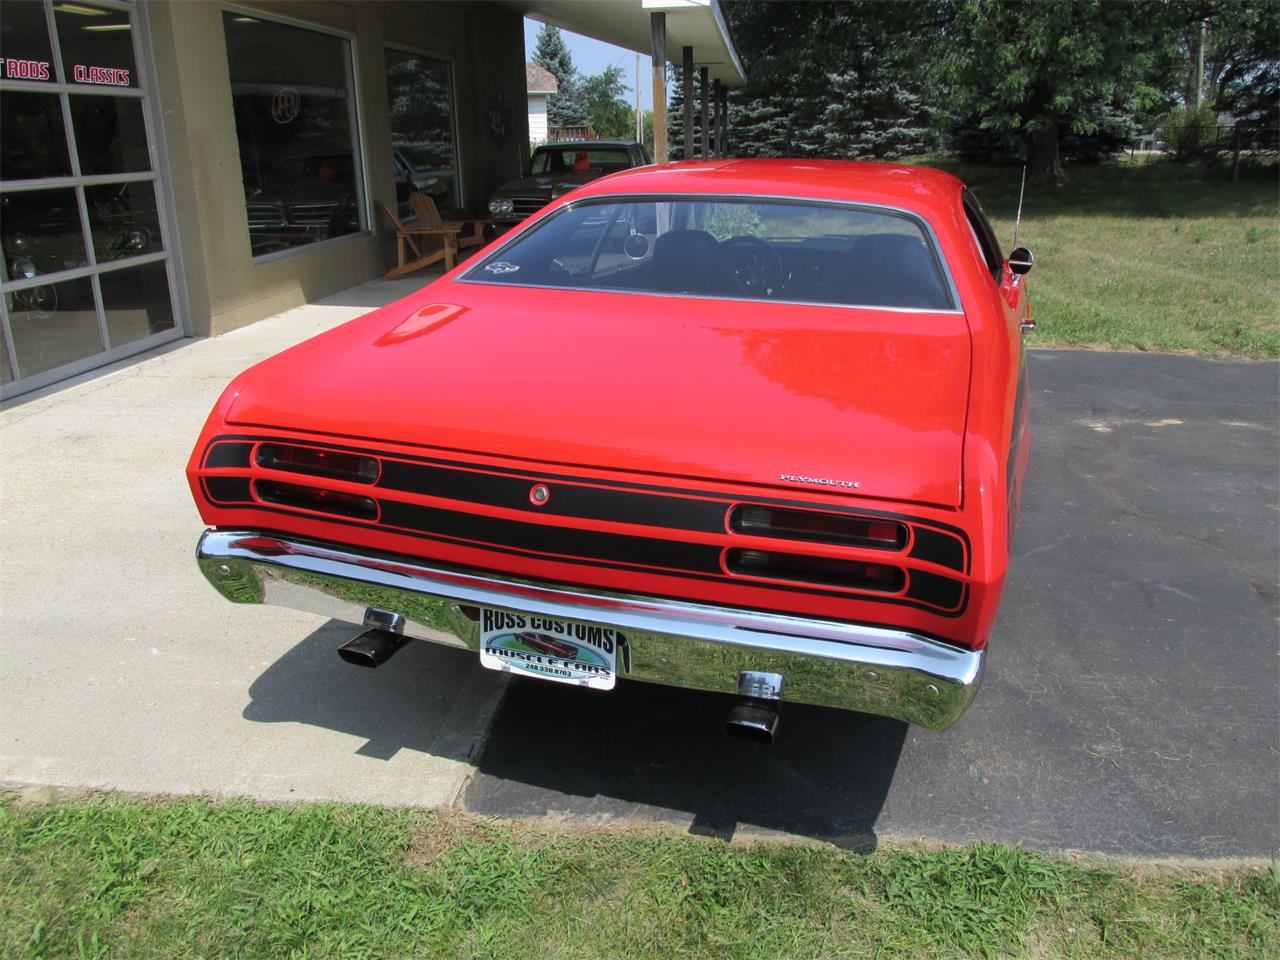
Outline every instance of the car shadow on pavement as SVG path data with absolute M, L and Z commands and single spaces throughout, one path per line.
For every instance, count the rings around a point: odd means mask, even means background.
M 243 717 L 259 723 L 298 722 L 364 739 L 357 754 L 389 761 L 404 749 L 477 764 L 478 769 L 464 796 L 466 809 L 486 815 L 527 818 L 553 816 L 584 822 L 661 821 L 685 825 L 691 833 L 728 839 L 741 829 L 754 836 L 776 832 L 825 840 L 851 849 L 872 850 L 878 842 L 874 831 L 902 750 L 908 726 L 889 719 L 796 704 L 783 704 L 777 741 L 768 746 L 732 739 L 723 730 L 734 697 L 625 681 L 608 693 L 507 676 L 481 668 L 474 653 L 413 641 L 376 671 L 344 664 L 334 651 L 360 628 L 332 620 L 289 649 L 252 683 Z
M 390 662 L 375 670 L 350 665 L 339 659 L 335 649 L 361 629 L 340 621 L 329 621 L 290 649 L 262 673 L 249 688 L 251 700 L 242 713 L 246 720 L 265 723 L 286 722 L 302 723 L 365 738 L 357 754 L 390 761 L 400 750 L 413 750 L 458 760 L 469 760 L 483 736 L 486 716 L 505 683 L 505 678 L 479 668 L 475 655 L 426 642 L 408 643 Z
M 468 811 L 510 817 L 562 817 L 583 822 L 610 820 L 659 820 L 687 825 L 691 833 L 729 839 L 742 827 L 752 836 L 776 832 L 822 839 L 851 849 L 868 850 L 876 846 L 875 828 L 905 740 L 907 725 L 893 720 L 796 704 L 783 704 L 777 740 L 770 746 L 731 739 L 722 727 L 735 698 L 640 683 L 622 683 L 609 694 L 521 678 L 511 684 L 493 720 L 475 775 L 463 798 Z

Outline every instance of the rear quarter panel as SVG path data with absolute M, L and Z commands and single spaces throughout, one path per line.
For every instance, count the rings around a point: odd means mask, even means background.
M 1024 353 L 1019 323 L 1026 300 L 1026 281 L 1014 284 L 1006 267 L 1003 283 L 998 287 L 972 238 L 958 188 L 944 215 L 934 220 L 940 244 L 952 270 L 971 333 L 971 377 L 964 449 L 964 492 L 960 524 L 968 531 L 973 545 L 973 578 L 986 584 L 984 602 L 977 628 L 984 643 L 996 614 L 1009 562 L 1009 548 L 1029 442 Z

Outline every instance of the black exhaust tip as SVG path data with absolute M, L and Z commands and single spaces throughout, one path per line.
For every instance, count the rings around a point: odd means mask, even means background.
M 350 664 L 370 668 L 375 668 L 386 662 L 410 639 L 403 635 L 380 629 L 370 629 L 340 646 L 337 651 L 341 659 Z
M 725 725 L 726 733 L 735 738 L 754 743 L 771 744 L 775 739 L 778 722 L 778 713 L 773 704 L 758 702 L 742 702 L 734 706 Z

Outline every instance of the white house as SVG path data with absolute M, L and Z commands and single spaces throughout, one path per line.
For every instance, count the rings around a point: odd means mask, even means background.
M 531 62 L 525 62 L 528 106 L 528 126 L 530 143 L 537 144 L 546 142 L 549 134 L 547 115 L 547 104 L 549 96 L 558 90 L 557 80 L 549 71 Z

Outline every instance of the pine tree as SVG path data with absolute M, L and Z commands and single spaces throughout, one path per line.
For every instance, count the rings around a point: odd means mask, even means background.
M 684 131 L 683 106 L 687 95 L 684 89 L 682 69 L 672 64 L 667 65 L 667 77 L 669 94 L 667 112 L 668 158 L 673 161 L 685 159 L 683 144 Z M 700 150 L 698 138 L 700 133 L 697 92 L 697 74 L 695 70 L 694 81 L 694 119 L 693 124 L 695 141 L 694 156 L 698 156 Z
M 579 88 L 577 71 L 573 63 L 571 54 L 559 29 L 549 24 L 544 24 L 539 31 L 536 41 L 533 62 L 547 70 L 556 78 L 558 91 L 548 98 L 548 122 L 553 126 L 586 126 L 589 121 L 587 110 L 583 102 Z
M 730 93 L 729 150 L 733 156 L 807 156 L 890 159 L 924 151 L 935 143 L 928 73 L 920 67 L 937 35 L 936 3 L 880 3 L 868 0 L 850 2 L 760 3 L 738 0 L 725 5 L 733 35 L 748 71 L 748 85 Z

